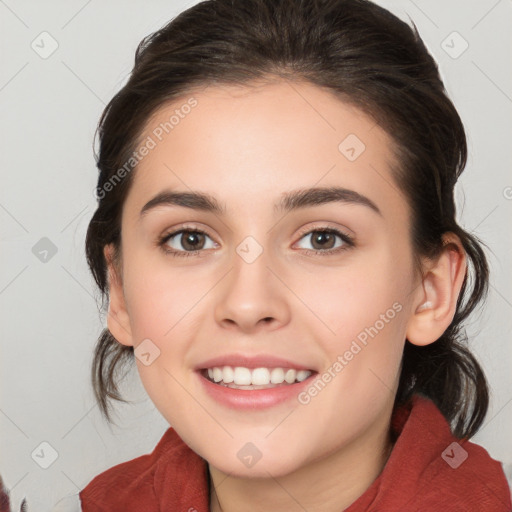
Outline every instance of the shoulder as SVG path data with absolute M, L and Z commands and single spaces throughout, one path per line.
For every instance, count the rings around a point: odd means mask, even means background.
M 483 447 L 468 440 L 458 439 L 451 433 L 448 423 L 433 402 L 417 395 L 414 401 L 414 406 L 403 432 L 405 444 L 401 447 L 408 449 L 401 452 L 401 463 L 408 462 L 410 469 L 403 467 L 401 473 L 412 472 L 417 478 L 418 485 L 415 490 L 418 502 L 446 512 L 467 510 L 487 512 L 512 512 L 510 489 L 501 462 L 494 460 Z M 409 458 L 411 454 L 415 454 L 416 464 Z
M 172 456 L 179 456 L 185 446 L 173 428 L 169 428 L 164 434 L 152 452 L 114 466 L 95 476 L 79 494 L 83 507 L 87 505 L 87 510 L 110 510 L 110 505 L 115 501 L 116 505 L 127 504 L 133 502 L 133 496 L 137 497 L 136 501 L 142 504 L 151 502 L 156 500 L 155 487 L 155 473 L 162 461 Z
M 454 507 L 446 510 L 464 510 L 506 512 L 512 512 L 511 493 L 501 462 L 492 458 L 483 447 L 470 441 L 458 440 L 453 440 L 444 449 L 437 464 L 433 464 L 431 485 L 426 486 L 425 494 L 434 504 L 437 499 L 444 499 L 441 503 L 446 504 L 450 499 Z

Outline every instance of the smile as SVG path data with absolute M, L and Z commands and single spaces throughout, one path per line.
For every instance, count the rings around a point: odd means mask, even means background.
M 213 367 L 206 370 L 205 376 L 211 381 L 235 389 L 259 389 L 272 387 L 283 384 L 288 385 L 303 381 L 309 377 L 313 372 L 309 370 L 298 370 L 291 368 L 280 368 L 282 367 L 270 368 L 262 367 L 253 369 L 239 366 L 235 367 L 229 366 Z
M 313 370 L 298 370 L 291 368 L 276 367 L 276 368 L 261 367 L 250 369 L 246 367 L 232 366 L 216 366 L 208 368 L 204 368 L 196 372 L 200 379 L 201 384 L 206 394 L 218 404 L 231 409 L 249 411 L 264 410 L 282 403 L 299 404 L 298 399 L 299 395 L 319 373 Z

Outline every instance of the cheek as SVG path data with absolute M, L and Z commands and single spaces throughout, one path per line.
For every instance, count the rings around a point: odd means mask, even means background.
M 177 332 L 182 333 L 193 316 L 193 310 L 200 302 L 206 291 L 211 288 L 207 280 L 193 269 L 173 268 L 162 257 L 162 261 L 149 262 L 143 258 L 134 258 L 125 267 L 130 268 L 137 268 L 136 272 L 131 273 L 125 280 L 125 292 L 132 330 L 136 338 L 135 343 L 142 338 L 154 339 L 157 344 L 166 343 L 166 340 L 173 339 L 173 344 L 183 338 L 183 334 L 179 337 L 173 334 Z
M 327 340 L 331 339 L 333 344 L 356 337 L 367 328 L 376 324 L 379 331 L 384 329 L 381 319 L 383 314 L 387 332 L 388 320 L 395 320 L 397 309 L 403 309 L 403 304 L 407 291 L 407 271 L 405 266 L 400 265 L 392 254 L 381 251 L 354 260 L 345 266 L 318 269 L 313 273 L 296 271 L 293 286 L 293 290 L 307 309 L 303 316 L 311 324 L 317 324 L 317 332 Z
M 184 410 L 190 407 L 190 395 L 183 389 L 188 386 L 186 377 L 183 373 L 183 362 L 186 358 L 198 326 L 194 321 L 194 308 L 209 287 L 199 279 L 190 278 L 194 272 L 184 272 L 177 269 L 172 270 L 165 262 L 149 262 L 142 257 L 139 261 L 135 256 L 126 262 L 126 268 L 136 268 L 137 272 L 127 275 L 125 281 L 125 292 L 135 350 L 137 356 L 137 347 L 143 340 L 150 340 L 153 345 L 149 344 L 151 356 L 155 360 L 146 366 L 142 360 L 136 359 L 137 368 L 142 383 L 147 393 L 157 408 L 170 423 L 179 422 Z M 149 346 L 145 341 L 146 345 L 141 345 L 141 349 Z
M 331 380 L 338 382 L 332 388 L 337 390 L 332 399 L 348 392 L 353 397 L 374 399 L 395 386 L 401 360 L 407 322 L 405 316 L 409 287 L 407 262 L 400 263 L 396 255 L 389 251 L 374 255 L 337 271 L 330 270 L 318 275 L 309 282 L 302 281 L 298 294 L 311 311 L 306 314 L 309 332 L 316 333 L 316 338 L 327 356 L 326 365 L 336 377 Z

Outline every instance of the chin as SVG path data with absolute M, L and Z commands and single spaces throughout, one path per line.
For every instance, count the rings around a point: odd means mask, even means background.
M 261 478 L 265 479 L 273 477 L 282 477 L 295 471 L 301 468 L 303 461 L 287 459 L 286 454 L 274 452 L 272 456 L 266 456 L 262 454 L 259 460 L 243 462 L 237 457 L 227 459 L 224 453 L 217 456 L 207 458 L 207 462 L 218 470 L 232 477 L 239 478 Z M 243 454 L 240 458 L 243 460 Z M 292 456 L 296 454 L 289 454 Z

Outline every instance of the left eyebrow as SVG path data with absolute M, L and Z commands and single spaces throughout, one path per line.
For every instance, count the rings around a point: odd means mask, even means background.
M 381 211 L 375 203 L 367 197 L 352 190 L 340 187 L 332 187 L 322 187 L 297 190 L 283 194 L 279 203 L 274 206 L 275 212 L 286 212 L 303 208 L 337 202 L 361 205 L 369 208 L 382 217 Z
M 367 207 L 382 217 L 380 209 L 373 201 L 355 191 L 340 187 L 316 187 L 318 188 L 301 189 L 289 192 L 283 193 L 279 201 L 273 206 L 276 213 L 284 212 L 331 203 L 357 204 Z M 227 210 L 211 195 L 200 192 L 186 192 L 165 190 L 159 193 L 144 205 L 140 213 L 140 218 L 156 206 L 179 206 L 213 213 L 223 216 Z

